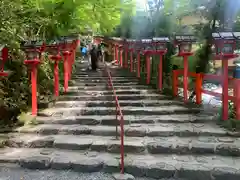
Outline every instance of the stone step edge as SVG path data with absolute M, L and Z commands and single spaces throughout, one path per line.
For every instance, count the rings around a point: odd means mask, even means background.
M 93 93 L 102 94 L 113 94 L 112 90 L 108 89 L 109 88 L 102 90 L 90 90 L 86 91 L 86 90 L 79 89 L 75 88 L 77 89 L 71 88 L 73 89 L 69 89 L 66 93 L 64 92 L 61 93 L 63 94 L 78 93 L 89 94 Z M 142 90 L 126 89 L 117 89 L 115 90 L 117 94 L 141 94 L 139 95 L 143 94 L 147 94 L 151 93 L 153 94 L 157 94 L 157 91 L 155 90 L 148 90 L 144 91 Z M 159 95 L 161 95 L 160 92 Z
M 92 125 L 96 125 L 98 124 L 116 126 L 114 125 L 119 124 L 119 120 L 117 124 L 116 121 L 116 117 L 115 115 L 109 116 L 89 116 L 85 115 L 87 116 L 75 116 L 64 118 L 55 118 L 51 117 L 37 116 L 36 119 L 37 122 L 43 124 L 64 124 L 68 125 L 73 124 Z M 145 124 L 166 123 L 188 123 L 192 122 L 197 123 L 205 123 L 216 124 L 213 120 L 214 116 L 200 117 L 194 117 L 194 114 L 192 118 L 184 118 L 180 116 L 182 115 L 175 115 L 180 117 L 177 120 L 177 117 L 172 117 L 168 115 L 161 115 L 164 116 L 168 116 L 168 119 L 164 120 L 164 117 L 160 118 L 162 116 L 156 117 L 156 115 L 151 116 L 147 116 L 144 118 L 145 117 L 141 115 L 140 114 L 138 119 L 134 119 L 138 116 L 134 116 L 129 115 L 125 115 L 124 118 L 124 124 L 140 124 L 138 123 Z
M 179 101 L 172 99 L 174 100 L 170 100 L 164 99 L 162 100 L 119 100 L 119 103 L 137 104 L 143 104 L 141 105 L 148 104 L 158 104 L 160 105 L 166 103 L 166 104 L 175 103 L 183 105 L 185 105 L 184 102 Z M 95 104 L 115 104 L 115 102 L 113 99 L 112 101 L 108 100 L 90 100 L 88 101 L 87 101 L 83 104 L 90 104 L 88 103 Z M 83 102 L 79 100 L 75 100 L 69 101 L 60 100 L 55 103 L 57 104 L 64 104 L 64 103 L 68 104 L 72 104 L 76 103 L 76 104 L 81 102 Z
M 124 125 L 124 133 L 126 137 L 146 137 L 144 136 L 153 137 L 168 137 L 173 136 L 186 137 L 190 136 L 194 137 L 199 136 L 221 136 L 240 137 L 240 132 L 231 132 L 217 126 L 207 125 L 195 124 L 191 126 L 184 123 L 178 123 L 178 126 L 170 126 L 170 124 L 162 123 L 163 124 L 158 123 L 153 126 L 145 124 L 143 125 L 136 124 L 130 125 Z M 110 136 L 116 136 L 116 129 L 114 126 L 94 125 L 75 125 L 77 124 L 72 125 L 52 124 L 40 124 L 35 126 L 25 126 L 18 128 L 14 129 L 13 132 L 30 133 L 36 133 L 48 135 L 61 134 L 89 135 Z M 120 132 L 120 128 L 118 125 L 118 135 Z
M 144 97 L 148 98 L 149 97 L 159 97 L 159 98 L 161 97 L 172 98 L 171 96 L 163 95 L 164 94 L 159 94 L 155 93 L 149 94 L 145 93 L 147 94 L 119 94 L 116 96 L 121 97 L 126 97 L 130 96 L 130 97 L 134 96 L 136 97 L 141 96 L 139 97 Z M 73 97 L 88 98 L 93 98 L 97 96 L 86 95 L 84 95 L 72 96 L 70 95 L 69 97 Z M 114 95 L 112 94 L 107 95 L 109 94 L 105 95 L 99 96 L 97 97 L 114 97 Z M 64 95 L 67 96 L 68 98 L 68 95 Z M 60 96 L 63 97 L 65 96 Z
M 194 107 L 192 108 L 179 105 L 174 105 L 171 107 L 167 105 L 158 107 L 152 106 L 141 107 L 131 106 L 125 106 L 121 108 L 123 112 L 125 110 L 134 111 L 144 111 L 144 110 L 152 112 L 155 111 L 164 111 L 162 110 L 168 111 L 168 108 L 172 108 L 171 111 L 176 111 L 180 110 L 184 111 L 184 110 L 188 111 L 189 110 L 196 111 L 200 111 L 200 108 Z M 104 111 L 115 111 L 115 108 L 113 107 L 90 107 L 84 106 L 86 107 L 54 107 L 42 110 L 41 113 L 51 113 L 67 111 Z
M 72 76 L 72 79 L 75 80 L 75 79 L 77 80 L 82 78 L 83 79 L 106 79 L 109 77 L 106 75 L 101 73 L 97 74 L 98 73 L 94 74 L 77 74 Z M 125 76 L 114 75 L 110 76 L 113 78 L 111 79 L 125 79 L 129 80 L 134 79 L 140 80 L 134 75 L 132 75 L 128 76 L 130 75 Z
M 240 157 L 240 143 L 237 144 L 238 141 L 237 138 L 221 137 L 215 137 L 207 136 L 200 139 L 176 137 L 172 137 L 169 142 L 167 138 L 161 138 L 157 139 L 148 137 L 143 138 L 129 137 L 125 138 L 124 147 L 124 153 L 143 154 L 190 154 L 200 154 L 214 154 L 223 156 Z M 115 153 L 120 153 L 121 146 L 120 145 L 120 139 L 115 137 L 107 137 L 88 135 L 44 135 L 13 133 L 9 135 L 9 139 L 5 141 L 5 146 L 15 148 L 22 148 L 26 147 L 31 148 L 53 148 L 69 150 L 81 150 L 102 152 Z M 215 142 L 205 142 L 210 140 Z
M 174 105 L 168 107 L 167 105 L 165 106 L 151 106 L 153 107 L 148 106 L 144 107 L 128 106 L 122 106 L 121 109 L 124 115 L 129 115 L 133 114 L 138 115 L 144 114 L 145 115 L 157 115 L 178 114 L 195 114 L 200 113 L 200 109 L 198 108 L 190 108 Z M 114 107 L 80 107 L 60 108 L 54 107 L 56 108 L 46 109 L 38 113 L 38 116 L 69 116 L 69 114 L 66 115 L 67 112 L 77 115 L 97 115 L 95 114 L 102 115 L 112 115 L 116 114 L 116 108 Z
M 107 82 L 108 78 L 91 79 L 90 80 L 86 78 L 87 79 L 77 78 L 73 78 L 69 81 L 72 82 L 93 82 L 97 83 L 105 81 L 103 82 Z M 135 78 L 127 79 L 129 78 L 124 78 L 122 79 L 112 79 L 114 83 L 115 82 L 134 82 L 134 83 L 139 81 L 139 80 Z
M 125 172 L 135 176 L 155 178 L 159 179 L 162 178 L 186 178 L 189 180 L 199 179 L 204 178 L 205 180 L 220 179 L 226 179 L 237 180 L 240 176 L 239 165 L 234 167 L 232 160 L 220 164 L 215 160 L 207 162 L 207 161 L 218 157 L 204 156 L 206 157 L 196 156 L 181 156 L 177 155 L 167 156 L 140 156 L 128 154 L 125 158 Z M 82 152 L 63 151 L 48 149 L 32 149 L 22 148 L 16 149 L 12 148 L 8 148 L 3 150 L 1 148 L 0 159 L 1 163 L 16 163 L 22 168 L 44 170 L 48 169 L 67 170 L 72 170 L 80 172 L 119 172 L 119 155 L 113 155 L 108 153 Z M 219 157 L 221 163 L 227 159 Z
M 103 80 L 107 80 L 108 78 L 107 76 L 103 76 L 99 77 L 95 76 L 89 76 L 81 75 L 83 76 L 79 75 L 74 75 L 73 74 L 72 79 L 82 79 L 80 78 L 85 79 L 83 78 L 88 79 L 90 79 L 88 78 Z M 136 77 L 130 76 L 123 77 L 125 76 L 112 76 L 113 79 L 124 80 L 140 80 Z
M 127 86 L 118 85 L 114 85 L 114 87 L 119 89 L 123 89 L 130 88 L 128 89 L 134 88 L 138 88 L 140 90 L 154 90 L 151 86 L 141 85 L 143 84 L 139 84 L 135 85 Z M 91 88 L 89 87 L 97 89 L 101 89 L 105 88 L 105 89 L 107 88 L 107 84 L 103 85 L 99 86 L 100 85 L 94 86 L 89 85 L 91 86 L 86 86 L 80 85 L 82 86 L 78 85 L 70 85 L 69 88 L 70 90 L 73 86 L 74 88 L 76 87 L 80 88 L 78 89 L 83 88 Z

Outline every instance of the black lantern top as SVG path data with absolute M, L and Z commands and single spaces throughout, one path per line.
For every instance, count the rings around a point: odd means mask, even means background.
M 227 41 L 232 42 L 239 38 L 240 36 L 240 32 L 214 32 L 216 33 L 212 33 L 212 37 L 214 41 L 216 41 L 221 40 L 226 42 Z
M 142 50 L 143 46 L 143 45 L 141 41 L 142 40 L 135 40 L 135 49 L 138 51 Z
M 122 39 L 121 38 L 113 37 L 112 38 L 112 39 L 116 45 L 119 45 L 121 43 Z
M 40 40 L 40 42 L 33 40 L 35 41 L 22 41 L 20 46 L 23 51 L 24 49 L 24 51 L 26 54 L 28 60 L 31 60 L 36 58 L 39 59 L 41 55 L 41 53 L 40 49 L 43 43 Z
M 68 43 L 72 43 L 75 38 L 74 38 L 70 36 L 66 36 L 65 38 L 65 42 Z
M 234 35 L 235 39 L 240 40 L 240 32 L 233 32 L 233 37 Z
M 175 41 L 178 43 L 187 43 L 185 42 L 190 43 L 196 42 L 196 38 L 192 35 L 176 35 L 175 37 Z
M 134 39 L 127 39 L 127 43 L 128 47 L 129 50 L 133 50 L 135 45 L 136 40 Z
M 234 51 L 236 47 L 236 40 L 240 39 L 239 36 L 240 36 L 240 32 L 214 32 L 216 33 L 212 33 L 212 37 L 214 42 L 213 51 L 214 49 L 215 53 L 217 56 L 222 53 L 224 56 L 224 54 L 228 54 L 229 55 L 234 54 Z M 219 57 L 216 57 L 214 58 L 219 59 Z
M 152 50 L 153 46 L 152 45 L 152 39 L 143 39 L 141 40 L 142 44 L 142 47 L 144 51 L 151 50 Z
M 60 47 L 59 40 L 55 39 L 57 40 L 50 41 L 47 45 L 47 52 L 53 55 L 55 55 L 59 53 L 60 49 Z
M 155 45 L 156 50 L 166 50 L 167 43 L 170 42 L 169 38 L 167 37 L 153 37 L 152 42 L 153 40 L 153 44 Z
M 232 32 L 221 32 L 219 33 L 221 37 L 225 40 L 235 40 L 234 36 Z
M 192 55 L 191 50 L 192 52 L 192 45 L 195 41 L 196 43 L 196 38 L 192 35 L 176 35 L 175 38 L 175 43 L 178 47 L 178 55 L 181 56 Z
M 167 37 L 153 37 L 152 40 L 153 42 L 157 42 L 164 43 L 170 42 L 169 38 Z

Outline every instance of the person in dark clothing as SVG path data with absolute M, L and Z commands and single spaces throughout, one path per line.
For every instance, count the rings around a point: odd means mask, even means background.
M 102 51 L 101 44 L 99 44 L 97 50 L 97 54 L 99 62 L 100 61 L 102 61 L 102 54 L 103 56 Z
M 98 55 L 98 51 L 96 47 L 97 46 L 93 46 L 93 47 L 90 52 L 91 60 L 91 62 L 92 70 L 96 71 L 97 69 L 97 65 Z

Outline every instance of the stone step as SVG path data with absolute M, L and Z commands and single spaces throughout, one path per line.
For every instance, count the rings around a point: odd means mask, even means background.
M 138 123 L 145 124 L 166 123 L 187 123 L 191 122 L 198 123 L 215 123 L 215 121 L 213 121 L 214 116 L 204 115 L 190 115 L 180 114 L 176 115 L 174 114 L 172 115 L 152 115 L 148 116 L 144 115 L 124 115 L 124 123 L 125 125 L 130 124 L 140 124 Z M 116 121 L 116 116 L 114 115 L 102 116 L 95 115 L 91 116 L 79 116 L 57 117 L 48 117 L 38 116 L 37 118 L 37 122 L 43 124 L 62 124 L 69 125 L 74 124 L 91 125 L 102 124 L 100 125 L 114 126 L 120 123 L 118 122 L 120 121 Z
M 102 86 L 107 85 L 107 81 L 103 82 L 82 82 L 74 81 L 76 82 L 71 82 L 71 84 L 73 84 L 75 86 L 83 86 L 81 85 L 90 86 Z M 118 86 L 127 86 L 131 87 L 133 85 L 140 85 L 139 82 L 124 82 L 126 83 L 118 82 L 113 82 L 114 87 L 115 85 Z
M 135 123 L 137 124 L 124 125 L 125 132 L 125 136 L 132 137 L 146 137 L 144 136 L 153 137 L 160 137 L 158 136 L 164 137 L 177 136 L 181 137 L 196 136 L 225 136 L 240 137 L 240 132 L 234 132 L 228 131 L 214 124 L 189 123 L 167 123 L 145 124 L 139 124 Z M 95 125 L 84 125 L 74 124 L 70 125 L 54 124 L 40 124 L 36 126 L 26 126 L 17 128 L 13 130 L 14 132 L 29 133 L 36 133 L 48 135 L 57 134 L 73 134 L 78 135 L 87 134 L 105 136 L 116 136 L 116 130 L 115 126 Z M 118 134 L 120 131 L 120 127 L 118 127 Z
M 85 75 L 84 76 L 74 75 L 72 77 L 73 80 L 95 80 L 93 81 L 102 80 L 107 80 L 108 78 L 107 76 L 97 77 L 89 77 Z M 138 78 L 134 77 L 133 77 L 129 76 L 131 77 L 125 76 L 127 77 L 123 76 L 111 76 L 113 80 L 138 80 Z
M 215 154 L 225 156 L 240 156 L 240 139 L 226 136 L 222 137 L 207 136 L 193 137 L 178 137 L 175 136 L 171 137 L 160 137 L 156 138 L 148 137 L 128 137 L 124 139 L 124 153 L 143 154 L 175 154 L 173 153 L 182 154 Z M 55 148 L 71 150 L 88 150 L 102 152 L 116 153 L 120 153 L 121 145 L 119 138 L 109 136 L 101 137 L 103 136 L 81 135 L 48 135 L 48 136 L 33 134 L 21 134 L 17 133 L 15 134 L 9 134 L 9 138 L 5 144 L 8 147 L 20 148 L 24 147 L 33 148 Z
M 109 76 L 103 76 L 99 77 L 95 76 L 81 75 L 74 75 L 73 74 L 72 79 L 84 79 L 99 80 L 106 79 L 107 81 L 108 77 Z M 113 80 L 114 79 L 118 80 L 125 79 L 131 79 L 129 80 L 133 79 L 137 79 L 136 77 L 130 76 L 131 77 L 125 76 L 111 76 Z
M 84 85 L 79 86 L 73 85 L 69 86 L 68 90 L 70 91 L 74 89 L 83 90 L 94 90 L 98 91 L 105 90 L 110 90 L 107 85 L 108 84 L 103 85 L 99 86 L 101 85 L 88 84 L 87 86 L 83 84 Z M 149 86 L 143 85 L 134 85 L 128 86 L 114 85 L 114 89 L 116 90 L 120 89 L 121 90 L 151 90 L 153 89 Z
M 84 83 L 105 83 L 109 80 L 106 78 L 102 79 L 96 79 L 98 80 L 92 79 L 78 79 L 70 80 L 70 82 L 73 81 L 71 82 Z M 134 82 L 132 83 L 139 82 L 139 80 L 137 79 L 112 79 L 112 82 L 115 83 L 129 83 Z
M 113 95 L 113 93 L 112 89 L 106 90 L 101 90 L 103 91 L 97 90 L 80 90 L 71 88 L 67 93 L 62 93 L 68 95 L 76 94 L 91 95 L 95 96 L 96 95 Z M 126 89 L 116 89 L 115 91 L 117 95 L 135 94 L 155 94 L 158 92 L 155 90 L 150 90 L 152 89 L 146 90 L 142 90 L 130 89 L 124 90 Z
M 59 97 L 59 101 L 75 101 L 73 100 L 80 101 L 96 101 L 115 100 L 115 96 L 113 95 L 107 95 L 100 94 L 96 95 L 63 95 Z M 158 100 L 169 99 L 169 96 L 167 96 L 159 94 L 119 94 L 118 96 L 117 94 L 118 100 Z
M 149 106 L 153 107 L 157 106 L 176 105 L 184 105 L 184 102 L 179 101 L 175 100 L 147 100 L 143 101 L 137 100 L 123 100 L 119 101 L 121 107 L 126 106 L 145 107 Z M 116 102 L 114 101 L 58 101 L 55 103 L 55 107 L 83 107 L 84 104 L 87 107 L 116 107 Z
M 164 154 L 162 155 L 141 155 L 127 154 L 125 157 L 125 172 L 140 177 L 146 176 L 147 177 L 159 179 L 164 178 L 185 178 L 188 180 L 222 180 L 224 179 L 239 180 L 240 176 L 240 159 L 237 157 L 233 158 L 227 157 L 207 155 L 202 156 L 196 155 L 177 155 L 173 154 L 169 155 Z M 18 148 L 7 148 L 0 150 L 0 161 L 6 163 L 18 163 L 20 167 L 31 169 L 41 170 L 45 169 L 72 170 L 82 172 L 96 172 L 100 171 L 107 172 L 119 172 L 119 154 L 79 151 L 74 151 L 51 149 Z
M 154 106 L 143 107 L 125 106 L 121 107 L 122 113 L 125 115 L 133 115 L 131 114 L 140 115 L 156 115 L 177 114 L 195 114 L 200 112 L 200 108 L 193 108 L 175 105 L 174 105 L 169 106 L 154 107 Z M 117 113 L 115 107 L 82 107 L 62 108 L 58 108 L 54 107 L 56 108 L 51 108 L 43 110 L 39 112 L 39 116 L 54 116 L 56 117 L 74 115 L 72 116 L 89 115 L 114 115 Z

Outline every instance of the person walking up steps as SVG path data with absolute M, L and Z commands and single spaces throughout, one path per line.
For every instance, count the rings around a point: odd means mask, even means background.
M 96 71 L 97 69 L 98 54 L 98 51 L 95 45 L 94 44 L 90 52 L 91 60 L 91 66 L 93 71 Z

